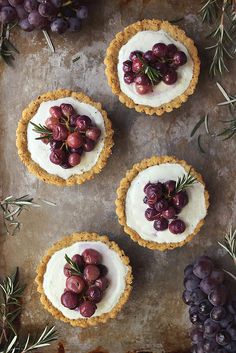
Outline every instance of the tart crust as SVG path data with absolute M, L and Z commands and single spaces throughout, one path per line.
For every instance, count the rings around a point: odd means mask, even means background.
M 128 258 L 115 242 L 109 240 L 108 236 L 101 236 L 96 233 L 80 232 L 82 233 L 74 233 L 69 236 L 64 237 L 64 238 L 56 243 L 50 248 L 47 251 L 37 268 L 37 276 L 35 280 L 37 284 L 37 290 L 40 294 L 40 300 L 46 310 L 47 310 L 57 319 L 59 319 L 74 326 L 78 326 L 84 328 L 102 323 L 104 323 L 109 319 L 115 318 L 129 298 L 132 288 L 132 283 L 133 279 L 131 266 Z M 89 318 L 79 319 L 70 319 L 64 316 L 61 311 L 54 307 L 47 297 L 44 293 L 43 287 L 43 283 L 44 275 L 46 271 L 47 265 L 53 254 L 58 251 L 75 243 L 82 241 L 99 241 L 105 243 L 107 247 L 111 249 L 117 253 L 123 263 L 128 269 L 126 276 L 126 287 L 118 302 L 112 310 L 99 316 Z
M 135 231 L 126 224 L 126 216 L 125 212 L 126 196 L 131 183 L 133 180 L 141 171 L 146 169 L 151 166 L 167 163 L 174 163 L 179 164 L 187 171 L 191 170 L 191 175 L 196 176 L 197 181 L 201 183 L 206 187 L 201 175 L 194 170 L 191 165 L 189 165 L 183 160 L 179 160 L 172 156 L 154 156 L 149 159 L 145 159 L 138 163 L 133 165 L 132 169 L 128 170 L 125 177 L 121 181 L 117 191 L 116 207 L 116 211 L 118 218 L 120 224 L 124 227 L 124 231 L 135 241 L 139 243 L 139 245 L 146 247 L 153 250 L 158 250 L 163 251 L 176 248 L 181 247 L 192 240 L 195 235 L 199 232 L 201 228 L 204 223 L 204 219 L 200 220 L 195 229 L 193 233 L 187 236 L 187 238 L 180 242 L 172 243 L 159 243 L 152 241 L 148 241 L 144 239 Z M 208 209 L 209 205 L 209 195 L 206 188 L 204 192 L 206 209 Z
M 139 21 L 128 26 L 121 32 L 117 33 L 115 37 L 110 44 L 106 52 L 106 56 L 104 62 L 106 66 L 105 72 L 108 80 L 108 83 L 112 90 L 112 92 L 118 96 L 121 103 L 125 104 L 129 108 L 133 108 L 138 112 L 143 112 L 149 115 L 156 115 L 160 116 L 165 112 L 170 112 L 175 108 L 179 108 L 183 102 L 186 102 L 189 96 L 193 94 L 197 84 L 200 71 L 200 61 L 197 49 L 194 44 L 193 40 L 186 36 L 185 32 L 177 26 L 173 25 L 166 21 L 162 21 L 155 19 L 151 20 L 145 20 Z M 169 102 L 161 105 L 157 107 L 153 107 L 137 104 L 130 98 L 126 94 L 121 91 L 120 86 L 117 69 L 118 59 L 120 49 L 124 45 L 138 32 L 148 30 L 157 31 L 161 29 L 168 33 L 173 39 L 177 40 L 185 45 L 193 61 L 193 74 L 192 79 L 187 89 L 180 95 Z
M 21 160 L 27 167 L 29 171 L 40 179 L 47 183 L 62 186 L 69 186 L 77 184 L 81 184 L 91 179 L 103 169 L 107 162 L 108 158 L 112 152 L 113 140 L 113 131 L 111 123 L 107 115 L 106 111 L 103 110 L 101 104 L 93 101 L 92 99 L 81 92 L 74 92 L 70 90 L 62 89 L 54 91 L 50 91 L 40 96 L 35 100 L 31 102 L 23 112 L 16 131 L 16 145 L 18 149 L 18 153 Z M 71 97 L 80 101 L 81 102 L 89 104 L 97 109 L 102 115 L 105 127 L 105 131 L 104 146 L 95 165 L 89 170 L 81 174 L 75 174 L 66 179 L 64 179 L 56 175 L 51 174 L 47 172 L 31 159 L 31 155 L 28 150 L 27 139 L 27 129 L 29 122 L 36 113 L 41 103 L 45 101 L 54 100 L 65 97 Z

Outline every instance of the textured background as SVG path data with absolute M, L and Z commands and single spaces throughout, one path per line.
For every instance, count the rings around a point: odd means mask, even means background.
M 0 268 L 2 274 L 13 270 L 17 264 L 20 268 L 22 279 L 27 285 L 21 324 L 30 329 L 50 323 L 56 324 L 67 351 L 71 353 L 84 353 L 100 345 L 113 353 L 122 353 L 133 348 L 149 348 L 156 352 L 160 351 L 158 347 L 163 347 L 168 351 L 187 347 L 189 322 L 186 307 L 181 301 L 183 269 L 194 257 L 203 253 L 211 255 L 228 270 L 232 267 L 231 261 L 216 244 L 235 217 L 235 160 L 234 156 L 235 140 L 226 142 L 205 139 L 204 144 L 207 152 L 204 156 L 198 150 L 196 140 L 189 137 L 194 125 L 204 113 L 209 111 L 212 129 L 217 130 L 220 120 L 227 118 L 225 110 L 213 109 L 222 99 L 214 81 L 210 80 L 207 71 L 209 61 L 204 49 L 206 45 L 205 38 L 207 28 L 202 25 L 197 13 L 201 1 L 115 0 L 96 0 L 92 6 L 89 19 L 80 33 L 61 36 L 52 36 L 56 49 L 55 55 L 50 52 L 41 33 L 29 33 L 17 32 L 14 39 L 21 54 L 17 56 L 14 68 L 2 67 L 0 84 L 1 148 L 1 167 L 2 195 L 6 197 L 11 194 L 18 196 L 28 193 L 37 199 L 41 197 L 56 202 L 57 207 L 44 206 L 22 215 L 23 229 L 15 238 L 1 236 Z M 94 99 L 100 101 L 108 112 L 115 130 L 115 145 L 112 156 L 103 172 L 93 180 L 83 185 L 69 188 L 60 188 L 42 183 L 29 173 L 19 160 L 15 145 L 15 130 L 23 108 L 33 99 L 44 92 L 58 88 L 67 88 L 83 91 Z M 64 235 L 83 230 L 107 234 L 119 244 L 130 257 L 135 277 L 133 292 L 129 301 L 116 320 L 112 320 L 103 326 L 84 330 L 73 328 L 61 322 L 56 322 L 41 306 L 34 282 L 36 265 L 47 248 Z M 105 78 L 103 61 L 106 49 L 113 36 L 125 26 L 140 19 L 153 18 L 172 20 L 181 17 L 185 17 L 179 24 L 196 43 L 202 60 L 200 80 L 195 94 L 179 109 L 167 114 L 162 118 L 145 116 L 122 106 L 111 92 Z M 164 253 L 141 248 L 124 234 L 115 215 L 115 191 L 126 170 L 138 161 L 156 154 L 172 154 L 184 159 L 203 175 L 210 193 L 211 206 L 205 224 L 200 233 L 191 243 L 180 249 Z M 236 72 L 235 65 L 221 82 L 225 87 L 235 93 L 234 79 Z M 73 64 L 71 59 L 78 55 L 81 59 Z

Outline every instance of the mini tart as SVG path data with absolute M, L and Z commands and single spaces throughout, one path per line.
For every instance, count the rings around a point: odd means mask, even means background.
M 50 91 L 40 96 L 35 100 L 31 102 L 23 112 L 16 131 L 16 145 L 18 149 L 18 153 L 21 160 L 27 167 L 30 173 L 34 174 L 37 177 L 47 183 L 62 186 L 69 186 L 77 184 L 81 184 L 88 180 L 92 179 L 96 174 L 100 173 L 105 166 L 109 157 L 112 152 L 113 140 L 113 131 L 111 123 L 107 115 L 106 111 L 103 110 L 101 104 L 93 101 L 92 99 L 81 92 L 75 92 L 64 89 L 60 89 L 55 91 Z M 88 104 L 93 107 L 99 112 L 101 113 L 104 123 L 105 130 L 104 137 L 104 144 L 96 163 L 91 169 L 80 174 L 75 174 L 65 179 L 59 176 L 49 173 L 41 167 L 31 158 L 31 154 L 28 149 L 27 130 L 30 120 L 34 117 L 42 103 L 68 97 L 70 97 L 80 102 Z M 45 120 L 48 118 L 45 115 Z
M 108 236 L 101 236 L 95 233 L 81 232 L 83 233 L 74 233 L 69 236 L 67 236 L 52 246 L 46 253 L 42 259 L 37 269 L 37 276 L 35 280 L 37 284 L 37 289 L 40 294 L 40 300 L 46 310 L 48 310 L 54 317 L 72 325 L 84 328 L 97 325 L 101 323 L 105 323 L 109 319 L 115 318 L 129 298 L 132 288 L 132 279 L 133 281 L 132 271 L 128 257 L 124 253 L 115 242 L 109 240 Z M 108 249 L 113 250 L 118 255 L 120 260 L 127 270 L 125 278 L 125 288 L 118 301 L 112 309 L 111 311 L 101 314 L 101 315 L 89 318 L 71 319 L 67 317 L 58 309 L 54 306 L 45 294 L 43 285 L 44 281 L 44 276 L 46 272 L 48 264 L 53 255 L 62 249 L 69 247 L 74 244 L 81 242 L 100 242 L 106 245 Z M 63 271 L 63 267 L 59 270 Z
M 179 160 L 174 157 L 170 156 L 154 156 L 149 159 L 145 159 L 138 163 L 133 166 L 132 169 L 128 170 L 125 177 L 121 181 L 117 191 L 116 207 L 116 211 L 118 218 L 119 223 L 124 227 L 124 231 L 135 241 L 139 243 L 139 245 L 146 247 L 153 250 L 158 250 L 163 251 L 173 249 L 177 247 L 180 247 L 191 241 L 195 235 L 199 232 L 201 228 L 204 223 L 204 217 L 199 221 L 195 227 L 193 232 L 187 236 L 184 240 L 176 242 L 159 242 L 146 240 L 136 231 L 127 225 L 126 212 L 126 200 L 127 194 L 132 182 L 138 175 L 141 172 L 152 166 L 156 166 L 168 163 L 173 164 L 177 164 L 184 168 L 185 172 L 188 173 L 191 167 L 191 175 L 197 178 L 197 182 L 201 183 L 204 188 L 204 192 L 203 196 L 205 203 L 206 214 L 209 206 L 209 195 L 205 188 L 205 184 L 200 174 L 198 173 L 189 165 L 183 160 Z M 170 179 L 167 174 L 167 178 L 166 180 Z M 189 206 L 187 204 L 186 208 Z
M 155 114 L 159 116 L 166 112 L 171 112 L 175 108 L 179 108 L 183 103 L 187 101 L 188 97 L 194 93 L 197 84 L 200 71 L 200 61 L 197 50 L 192 39 L 188 38 L 183 30 L 178 27 L 173 25 L 166 21 L 162 21 L 154 19 L 152 20 L 145 20 L 139 21 L 128 26 L 121 32 L 117 33 L 115 37 L 110 44 L 107 50 L 104 62 L 106 66 L 105 72 L 108 80 L 108 83 L 112 90 L 112 92 L 118 96 L 120 101 L 129 108 L 133 108 L 138 112 L 142 112 L 151 115 Z M 183 93 L 167 103 L 154 107 L 138 104 L 136 103 L 121 90 L 117 67 L 119 54 L 121 48 L 135 35 L 139 32 L 148 30 L 155 31 L 164 30 L 170 37 L 184 45 L 187 50 L 193 62 L 193 69 L 192 78 L 188 87 Z

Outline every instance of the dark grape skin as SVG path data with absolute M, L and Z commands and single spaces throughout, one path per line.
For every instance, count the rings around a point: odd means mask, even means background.
M 13 7 L 17 7 L 17 6 L 22 4 L 24 1 L 25 0 L 10 0 L 8 1 L 11 6 Z
M 15 21 L 17 17 L 17 13 L 15 9 L 16 8 L 14 8 L 10 6 L 3 6 L 0 12 L 0 22 L 4 23 L 2 24 L 7 24 Z
M 63 150 L 59 149 L 55 150 L 52 151 L 49 157 L 50 161 L 54 164 L 59 165 L 64 162 L 65 156 L 65 152 Z
M 68 28 L 68 22 L 64 19 L 60 18 L 56 18 L 55 20 L 51 22 L 50 27 L 52 32 L 55 32 L 59 34 L 62 34 L 66 32 Z
M 225 276 L 223 271 L 219 269 L 213 269 L 211 273 L 210 277 L 215 280 L 217 284 L 222 284 L 224 280 Z
M 180 219 L 176 219 L 172 221 L 169 225 L 169 229 L 171 233 L 176 234 L 180 234 L 184 232 L 186 228 L 186 227 L 185 223 L 181 220 Z
M 47 3 L 43 3 L 39 4 L 38 11 L 39 12 L 41 16 L 46 17 L 50 17 L 48 18 L 56 16 L 58 11 L 56 7 L 51 3 L 49 2 L 45 2 Z
M 231 353 L 235 353 L 236 351 L 236 341 L 231 341 L 230 343 L 225 346 L 224 345 L 225 351 L 221 351 L 218 353 L 226 353 L 224 352 L 229 353 L 227 352 Z
M 217 283 L 210 277 L 208 276 L 201 280 L 200 287 L 203 292 L 208 295 L 213 289 L 217 287 Z
M 80 6 L 78 10 L 76 11 L 76 15 L 79 19 L 83 20 L 87 18 L 88 16 L 88 10 L 87 6 L 83 6 L 85 5 L 81 6 Z
M 191 322 L 195 325 L 200 325 L 198 324 L 202 325 L 204 323 L 205 319 L 205 317 L 203 315 L 199 314 L 198 310 L 198 306 L 191 306 L 189 309 L 189 317 Z
M 215 340 L 213 340 L 205 339 L 203 343 L 203 347 L 204 353 L 211 353 L 215 352 L 216 346 L 217 348 L 217 342 L 216 344 Z
M 83 273 L 84 277 L 87 282 L 92 282 L 98 279 L 100 275 L 100 271 L 98 267 L 95 265 L 87 265 L 85 268 Z
M 129 72 L 128 74 L 128 72 L 124 74 L 124 82 L 127 84 L 132 84 L 134 82 L 135 74 L 133 72 Z
M 177 51 L 174 55 L 173 57 L 173 61 L 172 61 L 174 65 L 178 67 L 179 66 L 180 66 L 184 65 L 187 61 L 187 57 L 185 53 L 181 51 Z
M 202 292 L 200 288 L 196 288 L 196 289 L 192 291 L 192 293 L 191 298 L 193 302 L 195 305 L 199 305 L 202 300 L 206 298 L 206 295 Z
M 222 306 L 214 306 L 210 314 L 211 319 L 215 321 L 219 321 L 223 320 L 226 316 L 227 313 L 224 307 Z
M 141 74 L 137 74 L 134 79 L 134 82 L 138 84 L 139 85 L 150 85 L 151 83 L 147 75 L 146 75 L 142 73 Z
M 98 286 L 92 286 L 90 287 L 89 287 L 86 293 L 87 299 L 93 302 L 94 303 L 99 303 L 101 301 L 102 297 L 102 292 Z
M 81 158 L 80 154 L 76 153 L 71 153 L 68 158 L 68 162 L 70 165 L 70 166 L 74 167 L 80 164 L 81 160 Z
M 169 220 L 174 218 L 176 215 L 176 211 L 173 207 L 169 207 L 168 209 L 163 211 L 162 214 L 163 217 Z
M 108 287 L 109 283 L 107 278 L 105 277 L 102 277 L 98 278 L 95 282 L 95 286 L 96 286 L 102 291 L 106 291 L 104 290 Z
M 95 312 L 97 308 L 96 306 L 93 302 L 86 300 L 88 301 L 84 301 L 79 307 L 80 314 L 84 317 L 91 317 Z
M 81 20 L 79 18 L 75 17 L 70 17 L 68 18 L 68 22 L 69 28 L 67 29 L 71 32 L 75 32 L 80 30 L 81 28 Z
M 203 331 L 198 328 L 193 328 L 190 335 L 191 339 L 194 344 L 198 344 L 198 343 L 203 341 Z
M 83 291 L 85 287 L 85 283 L 82 277 L 73 275 L 69 277 L 68 277 L 66 281 L 66 286 L 67 290 L 78 294 L 82 292 Z
M 156 229 L 158 231 L 162 231 L 167 229 L 168 227 L 168 220 L 160 216 L 156 218 L 154 222 L 154 229 Z
M 87 138 L 91 139 L 91 140 L 96 142 L 99 138 L 101 134 L 101 130 L 97 127 L 91 127 L 87 129 L 85 134 Z
M 101 277 L 105 277 L 108 273 L 108 269 L 105 265 L 101 264 L 97 265 L 100 271 L 100 275 Z
M 209 316 L 210 313 L 213 307 L 211 303 L 206 299 L 202 301 L 199 305 L 199 313 L 205 315 Z
M 44 17 L 39 14 L 38 11 L 34 10 L 35 11 L 30 12 L 28 16 L 28 20 L 31 25 L 32 25 L 37 29 L 42 29 L 46 28 L 48 24 L 48 20 Z
M 77 116 L 76 122 L 75 126 L 76 125 L 79 131 L 83 131 L 83 132 L 87 130 L 92 124 L 92 121 L 91 120 L 88 116 L 84 115 L 80 115 L 82 116 Z
M 194 275 L 195 274 L 190 274 L 189 276 L 184 279 L 184 286 L 187 290 L 192 291 L 197 288 L 198 288 L 200 281 L 201 280 Z
M 220 321 L 220 324 L 222 328 L 227 328 L 227 326 L 231 324 L 232 322 L 233 324 L 234 319 L 233 315 L 229 313 L 228 313 L 225 318 Z
M 100 264 L 102 260 L 102 256 L 97 250 L 93 249 L 87 249 L 83 251 L 82 255 L 83 261 L 87 264 L 94 265 L 98 265 Z
M 193 273 L 193 266 L 194 265 L 190 264 L 186 266 L 184 270 L 184 276 L 186 277 L 191 274 Z
M 162 199 L 158 201 L 155 204 L 155 208 L 159 214 L 160 213 L 164 211 L 167 210 L 168 206 L 168 201 L 166 199 Z
M 27 32 L 30 32 L 34 30 L 35 29 L 34 26 L 32 26 L 29 22 L 27 18 L 23 19 L 21 19 L 18 23 L 19 27 L 23 30 Z
M 144 214 L 146 219 L 149 221 L 153 221 L 158 218 L 159 218 L 158 212 L 153 208 L 148 208 L 145 210 L 145 214 Z
M 228 332 L 223 330 L 219 332 L 216 335 L 216 342 L 221 345 L 224 346 L 228 345 L 229 344 L 231 340 L 230 335 L 227 333 Z
M 18 5 L 20 6 L 16 6 L 15 9 L 17 13 L 17 15 L 20 20 L 25 19 L 28 17 L 28 14 L 22 5 Z
M 208 338 L 215 337 L 216 333 L 220 331 L 221 328 L 219 324 L 209 318 L 204 322 L 204 336 Z
M 71 310 L 76 308 L 78 306 L 79 298 L 77 294 L 69 291 L 65 291 L 62 295 L 61 297 L 61 301 L 62 305 L 66 307 Z
M 25 0 L 24 3 L 24 7 L 27 12 L 30 13 L 38 9 L 38 5 L 39 5 L 37 1 L 38 0 Z
M 208 276 L 212 274 L 211 273 L 213 269 L 213 264 L 211 260 L 209 259 L 200 259 L 194 263 L 193 272 L 198 278 L 203 279 Z M 211 279 L 213 279 L 211 275 Z
M 132 72 L 132 62 L 131 60 L 127 60 L 123 62 L 123 70 L 125 73 Z
M 152 50 L 155 56 L 159 58 L 166 56 L 167 51 L 167 47 L 166 44 L 162 43 L 155 43 L 157 44 L 153 45 Z
M 236 323 L 233 324 L 228 327 L 227 326 L 227 331 L 230 335 L 232 340 L 236 341 Z
M 174 206 L 178 208 L 182 208 L 181 209 L 185 206 L 187 205 L 188 201 L 188 196 L 186 191 L 181 191 L 177 193 L 173 196 L 172 201 L 173 206 Z
M 85 138 L 82 148 L 83 146 L 83 150 L 86 152 L 90 152 L 94 149 L 95 145 L 95 142 L 90 139 L 86 137 Z
M 215 306 L 223 305 L 226 303 L 228 295 L 228 291 L 225 286 L 221 285 L 211 290 L 208 297 L 209 301 Z

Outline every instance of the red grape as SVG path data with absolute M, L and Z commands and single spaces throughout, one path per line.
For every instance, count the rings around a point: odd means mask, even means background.
M 95 312 L 97 308 L 95 304 L 93 302 L 89 301 L 85 301 L 79 306 L 80 314 L 84 317 L 91 317 Z
M 71 310 L 76 308 L 77 307 L 79 302 L 79 298 L 77 294 L 69 291 L 67 291 L 63 293 L 61 297 L 61 301 L 62 305 L 66 307 Z
M 141 95 L 149 93 L 153 91 L 152 86 L 150 85 L 141 85 L 135 84 L 135 86 L 137 93 Z
M 82 277 L 73 275 L 69 277 L 68 277 L 66 281 L 66 287 L 68 290 L 78 294 L 82 292 L 83 291 L 85 287 L 85 283 Z
M 52 130 L 55 125 L 59 125 L 59 119 L 56 117 L 49 117 L 45 122 L 45 126 L 50 130 Z
M 95 265 L 87 265 L 84 270 L 84 277 L 86 281 L 91 282 L 95 281 L 100 276 L 100 272 L 99 268 Z
M 71 153 L 68 158 L 68 160 L 69 164 L 73 167 L 80 164 L 81 158 L 80 154 L 76 153 Z
M 101 134 L 101 130 L 99 128 L 95 127 L 91 127 L 87 129 L 86 132 L 86 137 L 93 141 L 97 141 L 99 138 Z
M 95 265 L 100 264 L 102 260 L 102 257 L 100 253 L 94 249 L 86 249 L 82 254 L 83 259 L 86 264 L 90 264 Z
M 70 134 L 68 135 L 70 136 L 68 136 L 66 141 L 68 146 L 72 148 L 78 148 L 82 146 L 84 141 L 83 136 L 78 132 L 74 132 Z

